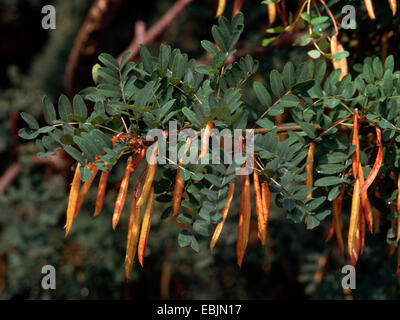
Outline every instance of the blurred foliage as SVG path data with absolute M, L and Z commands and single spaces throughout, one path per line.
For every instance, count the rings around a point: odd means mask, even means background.
M 171 261 L 170 297 L 184 299 L 282 299 L 287 298 L 341 299 L 346 296 L 341 287 L 341 268 L 346 262 L 337 258 L 333 242 L 325 244 L 323 240 L 330 223 L 325 220 L 320 228 L 306 232 L 305 225 L 288 223 L 281 209 L 274 207 L 268 229 L 267 248 L 263 249 L 256 242 L 256 226 L 252 226 L 251 240 L 242 269 L 237 269 L 235 251 L 237 214 L 230 215 L 214 253 L 210 255 L 207 241 L 200 241 L 200 252 L 196 253 L 190 248 L 179 248 L 176 239 L 177 229 L 168 221 L 158 219 L 164 207 L 156 207 L 151 233 L 144 270 L 135 264 L 130 284 L 123 283 L 123 265 L 128 215 L 125 209 L 116 233 L 111 230 L 111 214 L 116 191 L 108 192 L 105 211 L 95 219 L 91 217 L 95 195 L 91 190 L 69 237 L 64 239 L 65 213 L 68 185 L 71 180 L 69 166 L 61 170 L 33 164 L 34 144 L 19 146 L 17 129 L 25 126 L 14 117 L 24 110 L 40 117 L 43 94 L 48 95 L 54 99 L 63 91 L 64 69 L 72 44 L 91 2 L 82 0 L 50 1 L 57 9 L 57 30 L 45 31 L 40 28 L 40 8 L 49 2 L 37 0 L 1 0 L 0 29 L 0 42 L 8 44 L 0 48 L 0 76 L 0 175 L 16 160 L 23 165 L 23 170 L 15 182 L 0 199 L 0 299 L 151 299 L 160 298 L 160 281 L 165 261 Z M 354 299 L 396 299 L 399 293 L 395 273 L 396 268 L 395 255 L 389 257 L 389 248 L 386 244 L 386 234 L 391 222 L 387 213 L 382 211 L 381 231 L 373 236 L 368 236 L 364 253 L 360 258 L 357 268 L 357 289 L 351 293 Z M 211 38 L 210 30 L 214 20 L 216 1 L 199 1 L 194 2 L 186 11 L 150 49 L 154 54 L 162 40 L 188 53 L 190 57 L 198 57 L 202 50 L 199 40 Z M 377 7 L 377 22 L 370 22 L 363 8 L 357 17 L 358 29 L 343 31 L 345 48 L 350 52 L 349 65 L 362 61 L 368 55 L 381 53 L 379 38 L 383 32 L 396 31 L 399 15 L 393 19 L 387 8 Z M 149 26 L 157 20 L 174 1 L 170 0 L 155 0 L 139 5 L 133 1 L 124 1 L 114 23 L 105 37 L 102 50 L 118 56 L 130 41 L 133 33 L 133 22 L 139 18 L 145 20 Z M 264 31 L 268 24 L 266 5 L 244 0 L 246 27 L 239 44 L 245 46 L 259 46 L 267 35 Z M 291 60 L 296 66 L 309 58 L 305 47 L 275 49 L 261 60 L 258 77 L 263 77 L 272 69 L 282 70 L 285 63 Z M 41 290 L 41 267 L 47 264 L 55 265 L 57 272 L 57 289 L 52 291 Z M 124 171 L 122 166 L 116 166 L 112 184 L 117 184 Z M 399 42 L 393 38 L 389 44 L 391 53 L 396 54 Z M 358 5 L 355 1 L 333 1 L 339 13 L 342 3 Z M 288 9 L 295 10 L 297 1 L 287 1 Z M 90 81 L 90 73 L 82 82 Z M 233 207 L 240 206 L 236 198 Z M 228 0 L 227 17 L 231 7 Z

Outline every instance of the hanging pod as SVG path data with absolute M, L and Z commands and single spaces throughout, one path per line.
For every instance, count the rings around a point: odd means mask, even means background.
M 140 235 L 138 247 L 138 259 L 142 267 L 143 267 L 143 259 L 147 244 L 147 242 L 150 230 L 152 218 L 154 207 L 154 189 L 155 188 L 151 187 L 148 198 L 146 203 L 145 212 L 143 218 Z M 140 210 L 140 208 L 137 209 Z
M 312 142 L 311 143 L 308 150 L 307 158 L 306 160 L 307 164 L 305 169 L 307 176 L 306 180 L 305 185 L 310 188 L 313 188 L 313 178 L 314 158 L 315 144 L 316 143 Z M 312 198 L 312 192 L 310 192 L 307 196 L 307 198 Z
M 243 183 L 241 191 L 240 208 L 239 222 L 238 226 L 237 243 L 237 262 L 239 267 L 241 267 L 248 242 L 249 236 L 250 227 L 251 209 L 251 201 L 250 184 L 250 180 L 247 174 L 243 179 Z
M 219 0 L 216 14 L 216 18 L 220 17 L 224 12 L 226 5 L 226 0 Z
M 222 210 L 221 215 L 222 213 L 222 221 L 218 223 L 216 227 L 213 235 L 210 242 L 210 249 L 212 252 L 219 238 L 226 220 L 229 213 L 234 194 L 235 187 L 235 183 L 231 182 L 228 187 L 228 194 L 226 200 L 228 201 Z
M 348 68 L 347 59 L 343 58 L 339 60 L 337 59 L 332 59 L 333 68 L 336 70 L 337 69 L 341 69 L 341 74 L 339 78 L 340 81 L 344 76 L 348 74 Z M 336 35 L 335 35 L 331 37 L 330 44 L 331 55 L 333 56 L 338 53 L 339 53 L 345 50 L 344 49 L 342 45 L 338 40 Z
M 374 20 L 376 19 L 374 10 L 372 0 L 364 0 L 365 5 L 367 10 L 368 15 L 370 18 L 370 19 Z
M 81 165 L 78 161 L 78 163 L 76 167 L 70 191 L 68 204 L 66 218 L 66 226 L 65 224 L 66 231 L 65 235 L 66 237 L 69 233 L 71 229 L 75 216 L 80 186 L 81 185 L 80 170 Z
M 77 206 L 75 214 L 75 218 L 77 216 L 83 203 L 87 193 L 89 190 L 97 174 L 98 170 L 97 166 L 93 164 L 89 164 L 88 167 L 91 172 L 92 175 L 90 179 L 83 184 L 81 189 L 79 192 L 78 197 Z
M 102 171 L 99 182 L 96 200 L 96 204 L 95 208 L 94 217 L 98 216 L 102 210 L 103 207 L 105 194 L 109 176 L 110 171 L 108 170 L 104 170 L 106 171 Z
M 243 0 L 235 0 L 233 7 L 232 14 L 232 18 L 238 14 L 241 10 L 242 8 Z
M 128 157 L 127 164 L 125 170 L 124 175 L 121 181 L 120 187 L 116 200 L 113 214 L 112 219 L 112 228 L 115 230 L 121 215 L 126 199 L 129 184 L 129 180 L 131 175 L 132 161 L 133 161 L 132 157 Z
M 397 11 L 397 0 L 387 0 L 389 1 L 389 5 L 393 15 L 394 17 Z
M 268 13 L 269 25 L 271 25 L 275 22 L 276 18 L 276 4 L 274 3 L 272 4 L 267 4 Z
M 262 200 L 260 185 L 258 173 L 254 168 L 253 170 L 253 178 L 254 190 L 255 206 L 257 218 L 258 232 L 258 237 L 263 245 L 265 245 L 266 237 L 265 239 L 266 235 L 265 229 L 266 225 L 264 219 L 265 219 L 263 207 Z
M 136 203 L 137 199 L 134 193 L 133 199 L 131 204 L 130 213 L 129 225 L 127 239 L 127 243 L 125 261 L 125 276 L 127 282 L 130 277 L 137 247 L 138 240 L 140 228 L 141 216 L 140 208 L 136 207 Z
M 148 158 L 148 164 L 146 170 L 145 176 L 141 193 L 139 198 L 137 202 L 137 206 L 140 207 L 144 205 L 150 193 L 154 178 L 157 168 L 158 143 L 157 142 L 151 146 L 154 148 L 152 148 L 150 156 Z

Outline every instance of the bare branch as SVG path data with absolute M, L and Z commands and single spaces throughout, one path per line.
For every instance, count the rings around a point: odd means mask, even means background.
M 124 52 L 129 50 L 131 54 L 130 60 L 133 60 L 139 54 L 140 44 L 149 45 L 155 41 L 179 16 L 185 9 L 193 0 L 178 0 L 162 17 L 162 18 L 155 23 L 151 28 L 147 30 L 141 38 L 137 39 L 138 31 L 138 23 L 135 24 L 135 36 L 134 38 L 127 48 L 119 57 L 118 60 L 120 62 Z
M 66 68 L 65 81 L 65 87 L 71 96 L 76 90 L 76 83 L 82 73 L 86 74 L 88 65 L 90 66 L 91 59 L 97 51 L 103 34 L 108 28 L 114 17 L 116 12 L 120 5 L 121 0 L 96 0 L 91 7 L 79 32 L 76 38 L 69 57 Z M 85 70 L 79 70 L 83 65 Z

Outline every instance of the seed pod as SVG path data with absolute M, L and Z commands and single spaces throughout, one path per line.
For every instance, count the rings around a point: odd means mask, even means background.
M 210 248 L 211 252 L 212 252 L 215 246 L 215 245 L 219 238 L 223 228 L 225 222 L 229 213 L 229 212 L 233 198 L 235 188 L 235 184 L 236 183 L 232 182 L 229 185 L 227 199 L 226 197 L 227 202 L 223 209 L 221 213 L 223 218 L 221 222 L 219 222 L 215 229 L 215 230 L 210 242 Z
M 122 179 L 119 191 L 116 199 L 115 206 L 112 219 L 112 228 L 115 230 L 120 218 L 126 199 L 129 184 L 129 180 L 131 175 L 132 161 L 132 157 L 128 157 L 127 163 L 124 175 Z
M 134 194 L 131 205 L 130 212 L 129 228 L 128 231 L 127 242 L 125 262 L 125 276 L 127 282 L 130 277 L 135 256 L 139 234 L 141 218 L 141 214 L 140 209 L 136 207 L 136 202 L 137 200 Z
M 389 0 L 389 5 L 391 10 L 393 14 L 394 17 L 397 11 L 397 0 Z
M 372 0 L 364 0 L 365 5 L 367 10 L 368 16 L 369 14 L 370 19 L 374 20 L 376 19 L 373 6 Z
M 340 194 L 337 198 L 333 200 L 333 219 L 337 243 L 338 246 L 342 255 L 344 255 L 344 244 L 342 232 L 341 214 L 342 208 L 343 199 L 344 197 L 345 187 L 343 186 Z
M 104 170 L 106 171 L 102 171 L 100 178 L 96 200 L 96 205 L 94 215 L 94 217 L 98 216 L 102 210 L 103 206 L 106 188 L 110 171 L 108 170 Z
M 397 241 L 399 241 L 400 239 L 400 174 L 398 175 L 397 184 L 398 191 L 397 200 Z
M 264 181 L 261 186 L 262 194 L 262 200 L 264 215 L 265 228 L 265 232 L 267 232 L 268 222 L 269 218 L 270 204 L 270 189 L 269 191 L 268 183 Z
M 217 11 L 216 14 L 216 18 L 220 17 L 224 12 L 226 5 L 226 0 L 219 0 L 218 5 Z
M 359 130 L 358 127 L 358 110 L 357 107 L 354 111 L 353 122 L 353 131 L 352 144 L 356 149 L 352 156 L 352 163 L 353 175 L 355 179 L 359 178 L 360 160 L 359 138 L 358 135 Z
M 361 243 L 361 220 L 363 219 L 358 219 L 357 224 L 355 230 L 354 245 L 352 249 L 351 253 L 349 253 L 350 263 L 351 265 L 355 266 L 358 260 L 359 255 L 360 251 Z M 359 211 L 358 215 L 360 216 L 361 214 Z
M 363 193 L 361 196 L 361 204 L 363 211 L 363 216 L 364 216 L 367 223 L 368 228 L 371 233 L 373 233 L 373 216 L 370 201 L 369 201 L 367 193 Z M 364 177 L 362 168 L 360 162 L 359 165 L 359 171 L 360 185 L 364 185 Z
M 176 216 L 179 210 L 181 202 L 184 185 L 184 181 L 180 175 L 180 167 L 177 168 L 174 189 L 173 196 L 172 217 Z M 185 155 L 189 148 L 191 143 L 191 139 L 189 137 L 186 141 L 186 145 L 185 147 L 184 153 Z M 182 161 L 181 159 L 178 163 L 179 167 L 180 166 L 182 165 Z
M 243 0 L 235 0 L 233 7 L 232 14 L 232 18 L 238 14 L 241 10 L 242 8 L 242 4 Z
M 360 208 L 360 198 L 359 193 L 360 187 L 360 183 L 358 178 L 356 178 L 354 183 L 352 201 L 350 220 L 349 230 L 348 235 L 348 251 L 349 255 L 352 255 L 352 252 L 354 248 L 354 244 L 356 237 L 356 233 L 358 228 L 358 224 Z
M 273 4 L 267 4 L 268 14 L 269 21 L 269 25 L 271 25 L 275 22 L 276 18 L 276 5 L 275 3 Z
M 313 142 L 312 141 L 309 147 L 306 162 L 310 162 L 308 163 L 307 164 L 305 170 L 307 174 L 305 185 L 310 188 L 313 188 L 313 173 L 314 159 L 315 143 Z M 312 198 L 312 192 L 310 192 L 307 196 L 307 198 Z
M 207 123 L 202 136 L 201 139 L 201 151 L 199 157 L 199 159 L 203 158 L 204 156 L 208 154 L 209 146 L 209 140 L 213 126 L 213 121 L 211 121 Z
M 255 201 L 255 205 L 257 218 L 258 232 L 258 237 L 261 241 L 262 245 L 265 245 L 266 240 L 265 223 L 264 219 L 265 219 L 263 207 L 262 200 L 260 185 L 258 173 L 256 170 L 253 170 L 254 195 Z
M 241 268 L 242 263 L 247 245 L 248 243 L 250 227 L 251 207 L 250 179 L 247 174 L 243 179 L 243 184 L 241 192 L 241 198 L 239 222 L 238 228 L 237 243 L 237 262 L 239 267 Z
M 383 153 L 383 149 L 381 137 L 381 130 L 377 127 L 376 126 L 376 131 L 377 141 L 376 143 L 378 147 L 378 151 L 376 159 L 372 169 L 369 175 L 363 184 L 360 190 L 360 194 L 362 195 L 369 187 L 373 182 L 378 174 L 382 164 Z
M 339 60 L 336 59 L 332 59 L 332 63 L 335 70 L 337 69 L 341 69 L 341 74 L 339 78 L 340 81 L 344 76 L 348 74 L 348 68 L 347 59 L 343 58 Z M 344 49 L 342 45 L 338 40 L 336 36 L 337 35 L 335 35 L 331 37 L 330 46 L 332 56 L 343 51 L 344 51 Z
M 66 227 L 66 232 L 65 236 L 67 236 L 69 233 L 71 229 L 75 216 L 75 211 L 76 211 L 79 192 L 80 187 L 81 183 L 80 172 L 80 168 L 81 166 L 79 162 L 78 163 L 76 167 L 70 191 L 68 204 L 66 218 L 66 222 L 65 229 Z
M 144 205 L 150 193 L 154 178 L 157 168 L 157 163 L 156 159 L 158 152 L 158 145 L 156 142 L 155 146 L 152 151 L 152 154 L 150 155 L 149 162 L 146 169 L 146 173 L 141 193 L 136 206 L 140 207 Z
M 78 195 L 77 208 L 76 207 L 75 217 L 77 216 L 84 201 L 86 195 L 92 183 L 95 178 L 98 171 L 98 170 L 97 166 L 93 164 L 89 164 L 88 167 L 89 169 L 92 173 L 92 175 L 90 179 L 84 183 Z
M 151 187 L 148 198 L 146 204 L 140 235 L 138 249 L 138 258 L 141 265 L 143 268 L 143 259 L 147 244 L 147 242 L 150 230 L 152 218 L 154 207 L 154 189 L 155 188 Z
M 172 212 L 172 216 L 176 216 L 178 212 L 180 207 L 183 190 L 184 185 L 184 181 L 180 175 L 180 168 L 178 168 L 176 172 L 175 184 L 173 194 Z

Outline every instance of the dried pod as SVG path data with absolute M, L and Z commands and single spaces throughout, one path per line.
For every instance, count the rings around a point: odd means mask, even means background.
M 127 238 L 127 242 L 125 262 L 125 275 L 126 281 L 128 281 L 131 273 L 136 251 L 140 228 L 141 216 L 140 208 L 136 207 L 136 202 L 137 200 L 134 194 L 131 205 L 130 212 L 129 226 Z
M 70 191 L 68 204 L 66 218 L 66 222 L 65 229 L 66 227 L 66 232 L 65 236 L 67 236 L 69 233 L 71 229 L 75 216 L 75 211 L 76 211 L 79 192 L 80 187 L 81 183 L 80 172 L 80 168 L 81 166 L 79 162 L 78 163 L 76 167 Z
M 102 210 L 103 207 L 105 194 L 109 176 L 110 171 L 108 170 L 104 170 L 106 171 L 102 171 L 99 182 L 96 200 L 96 205 L 94 215 L 95 217 L 99 215 Z
M 310 188 L 313 188 L 313 175 L 314 159 L 315 143 L 313 142 L 311 142 L 308 151 L 306 162 L 308 162 L 305 169 L 307 176 L 306 180 L 305 185 Z M 312 192 L 310 192 L 307 196 L 307 198 L 312 198 Z
M 226 199 L 227 201 L 226 205 L 224 207 L 221 212 L 223 220 L 219 222 L 215 229 L 215 230 L 210 242 L 210 249 L 212 252 L 215 246 L 215 245 L 219 238 L 223 228 L 225 222 L 229 213 L 231 205 L 233 198 L 235 187 L 235 183 L 233 182 L 229 184 L 228 190 L 228 194 Z
M 137 202 L 137 206 L 140 207 L 144 205 L 150 193 L 154 178 L 157 168 L 157 163 L 156 159 L 158 152 L 158 147 L 157 143 L 156 143 L 153 148 L 152 153 L 150 156 L 148 165 L 147 165 L 145 177 L 143 184 L 142 190 L 139 198 Z
M 142 267 L 143 267 L 143 259 L 147 244 L 147 242 L 150 230 L 152 218 L 154 207 L 154 189 L 155 188 L 151 187 L 147 200 L 144 214 L 143 219 L 140 235 L 138 247 L 138 259 Z
M 335 59 L 332 59 L 332 63 L 335 70 L 337 69 L 341 69 L 341 74 L 339 78 L 341 80 L 344 76 L 348 74 L 348 68 L 347 59 L 343 58 L 339 60 Z M 336 36 L 337 35 L 335 35 L 331 37 L 330 46 L 332 56 L 343 51 L 344 51 L 344 49 L 342 45 L 338 40 Z
M 241 267 L 248 242 L 249 238 L 250 225 L 251 209 L 251 199 L 250 184 L 250 180 L 247 174 L 243 179 L 243 185 L 241 191 L 240 214 L 239 219 L 237 239 L 237 262 L 239 267 Z
M 91 185 L 97 174 L 98 170 L 97 166 L 93 164 L 89 164 L 88 167 L 92 174 L 91 178 L 83 184 L 81 189 L 78 195 L 78 199 L 77 206 L 75 214 L 75 218 L 77 216 L 83 203 L 87 193 L 90 188 Z
M 116 199 L 115 206 L 112 218 L 112 228 L 115 230 L 121 215 L 126 199 L 129 184 L 129 180 L 131 175 L 132 161 L 132 157 L 128 157 L 127 163 L 124 175 L 122 179 L 119 191 Z
M 226 5 L 226 0 L 219 0 L 216 14 L 216 18 L 220 17 L 224 12 Z

